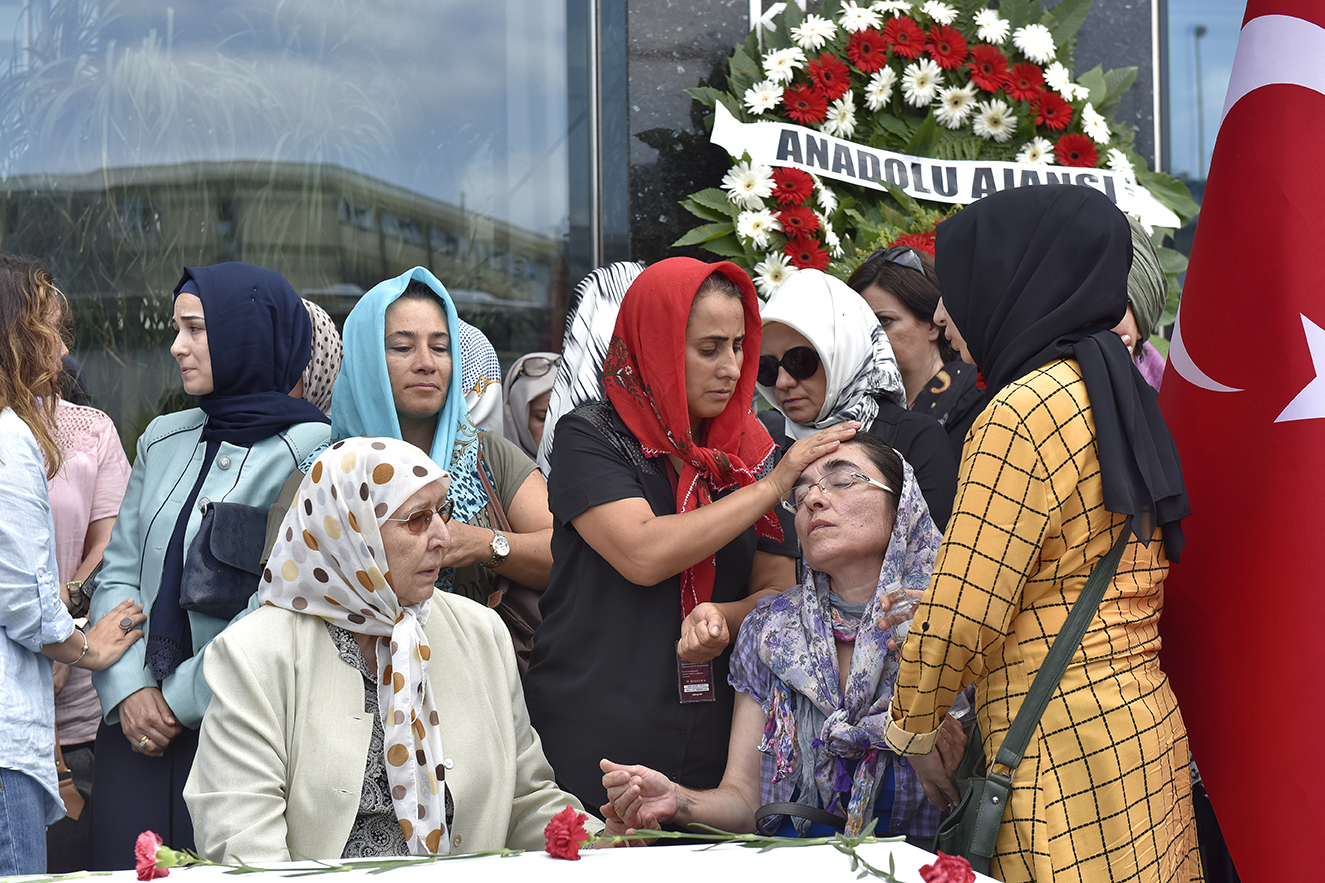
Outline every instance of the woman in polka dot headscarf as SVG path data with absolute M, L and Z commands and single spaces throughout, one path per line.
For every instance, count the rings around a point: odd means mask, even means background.
M 352 438 L 335 443 L 314 462 L 281 526 L 258 596 L 263 608 L 225 633 L 209 653 L 206 673 L 215 697 L 204 722 L 198 757 L 185 790 L 200 852 L 208 857 L 241 856 L 247 861 L 413 854 L 541 846 L 541 830 L 556 811 L 577 801 L 559 790 L 528 721 L 510 640 L 497 614 L 454 595 L 434 593 L 434 582 L 450 545 L 450 476 L 415 446 L 393 438 Z

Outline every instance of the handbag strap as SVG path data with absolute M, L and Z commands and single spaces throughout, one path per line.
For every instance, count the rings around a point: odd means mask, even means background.
M 785 815 L 805 819 L 813 823 L 821 824 L 841 830 L 845 829 L 847 822 L 846 817 L 830 813 L 817 807 L 791 802 L 775 802 L 764 805 L 757 810 L 755 817 L 756 824 L 768 816 L 777 815 Z
M 511 533 L 511 527 L 503 507 L 491 481 L 488 476 L 483 443 L 488 431 L 484 430 L 479 437 L 479 444 L 478 471 L 480 480 L 489 499 L 490 519 L 495 521 L 506 535 Z
M 1080 645 L 1089 624 L 1097 611 L 1105 590 L 1113 577 L 1131 532 L 1127 524 L 1110 550 L 1092 571 L 1080 595 L 1074 604 L 1059 634 L 1053 643 L 997 753 L 995 763 L 1014 771 L 1021 761 L 1029 741 L 1076 650 Z

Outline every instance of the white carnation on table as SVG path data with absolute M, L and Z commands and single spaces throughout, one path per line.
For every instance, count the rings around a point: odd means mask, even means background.
M 1046 26 L 1037 23 L 1027 25 L 1014 31 L 1012 39 L 1015 47 L 1029 60 L 1042 65 L 1054 60 L 1056 51 L 1052 34 Z
M 1122 174 L 1134 174 L 1135 170 L 1134 166 L 1124 152 L 1115 148 L 1108 151 L 1107 165 L 1113 171 Z
M 867 84 L 865 91 L 866 106 L 872 112 L 878 112 L 890 101 L 897 79 L 897 73 L 890 67 L 884 67 L 874 73 Z
M 978 111 L 973 126 L 975 134 L 988 140 L 993 140 L 999 143 L 1003 143 L 1010 139 L 1016 129 L 1017 119 L 1008 105 L 1001 100 L 995 99 L 977 103 Z
M 830 19 L 814 14 L 807 14 L 801 25 L 792 29 L 791 34 L 793 41 L 802 49 L 806 51 L 815 51 L 819 49 L 836 36 L 836 26 Z
M 1055 164 L 1056 160 L 1052 145 L 1047 139 L 1037 136 L 1023 146 L 1016 157 L 1016 162 L 1038 165 L 1050 165 Z
M 934 99 L 943 83 L 943 75 L 937 64 L 932 59 L 922 58 L 908 65 L 904 70 L 902 79 L 904 99 L 913 107 L 927 107 Z
M 772 195 L 774 188 L 771 168 L 765 165 L 740 162 L 731 168 L 722 180 L 722 187 L 728 191 L 728 199 L 746 209 L 757 210 L 764 208 L 763 199 Z
M 1010 23 L 1006 20 L 999 17 L 996 11 L 989 9 L 985 9 L 976 13 L 972 18 L 977 27 L 977 39 L 993 44 L 1002 44 L 1008 37 L 1011 30 Z
M 853 0 L 849 0 L 843 6 L 839 22 L 846 31 L 853 33 L 866 28 L 879 28 L 881 24 L 880 14 L 869 7 L 861 7 Z
M 950 25 L 957 17 L 957 10 L 951 6 L 938 0 L 927 0 L 922 4 L 921 11 L 927 15 L 934 21 L 943 25 Z
M 1083 132 L 1098 144 L 1107 144 L 1110 138 L 1111 133 L 1106 119 L 1096 110 L 1091 103 L 1087 102 L 1084 106 L 1081 117 Z
M 767 52 L 763 58 L 763 68 L 769 79 L 778 83 L 787 83 L 795 76 L 795 71 L 803 66 L 805 62 L 805 54 L 801 49 L 793 47 Z
M 755 283 L 761 294 L 765 297 L 769 296 L 797 270 L 790 265 L 785 255 L 781 252 L 768 252 L 764 260 L 754 266 Z
M 746 107 L 755 114 L 762 114 L 776 107 L 782 100 L 784 90 L 782 86 L 772 80 L 767 80 L 757 83 L 744 92 L 744 102 Z
M 736 230 L 741 237 L 751 240 L 754 246 L 761 249 L 767 248 L 771 232 L 781 230 L 781 224 L 771 211 L 766 209 L 755 211 L 744 211 L 738 216 Z
M 830 104 L 825 120 L 820 127 L 823 132 L 832 136 L 847 139 L 853 134 L 856 124 L 854 100 L 853 94 L 849 91 L 840 98 Z
M 962 87 L 952 86 L 940 91 L 935 109 L 936 121 L 950 129 L 958 129 L 966 123 L 975 108 L 975 86 L 971 82 Z

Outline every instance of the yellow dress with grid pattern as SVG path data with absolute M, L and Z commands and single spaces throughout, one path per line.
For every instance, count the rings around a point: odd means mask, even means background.
M 1105 511 L 1093 416 L 1077 362 L 1059 359 L 1000 389 L 968 434 L 960 472 L 958 497 L 929 586 L 903 650 L 887 741 L 897 750 L 913 754 L 929 750 L 936 729 L 958 692 L 975 682 L 977 717 L 987 758 L 994 757 L 1034 678 L 1088 576 L 1124 529 L 1124 517 Z M 1148 547 L 1133 539 L 1014 776 L 1012 797 L 1000 829 L 991 874 L 1004 881 L 1188 881 L 1202 878 L 1190 792 L 1187 737 L 1177 703 L 1159 663 L 1159 620 L 1168 565 L 1158 532 Z

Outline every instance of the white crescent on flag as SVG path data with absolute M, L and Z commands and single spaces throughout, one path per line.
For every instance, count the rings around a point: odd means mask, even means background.
M 1264 15 L 1251 20 L 1241 30 L 1237 46 L 1221 122 L 1238 100 L 1262 86 L 1278 84 L 1294 84 L 1325 94 L 1325 65 L 1320 64 L 1325 55 L 1325 29 L 1300 18 L 1284 15 Z
M 1219 383 L 1211 378 L 1198 367 L 1187 351 L 1181 335 L 1181 308 L 1175 320 L 1169 352 L 1169 363 L 1178 374 L 1193 385 L 1214 392 L 1240 392 L 1243 390 Z

